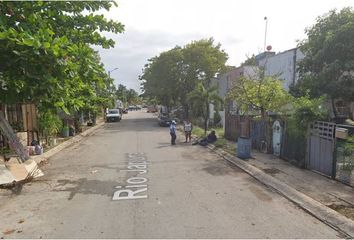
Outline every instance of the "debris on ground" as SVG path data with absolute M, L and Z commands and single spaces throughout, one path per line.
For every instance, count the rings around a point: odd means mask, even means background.
M 354 220 L 354 206 L 345 205 L 341 204 L 329 204 L 328 207 L 340 213 L 348 218 L 352 220 Z
M 8 229 L 2 232 L 4 235 L 8 235 L 14 233 L 15 231 L 15 229 Z

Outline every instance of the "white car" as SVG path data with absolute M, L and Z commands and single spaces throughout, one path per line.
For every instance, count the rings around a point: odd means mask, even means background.
M 113 122 L 117 121 L 119 122 L 122 118 L 121 113 L 119 109 L 109 109 L 106 115 L 106 121 L 109 122 Z

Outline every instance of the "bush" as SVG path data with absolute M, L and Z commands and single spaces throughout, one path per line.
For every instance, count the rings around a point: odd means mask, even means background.
M 221 121 L 222 120 L 219 112 L 217 111 L 215 112 L 214 113 L 214 117 L 213 122 L 215 126 L 219 124 Z
M 307 130 L 309 124 L 317 120 L 319 121 L 324 120 L 328 120 L 329 115 L 328 111 L 324 105 L 324 97 L 310 99 L 307 95 L 296 99 L 295 98 L 294 105 L 295 111 L 293 115 L 289 118 L 290 125 L 292 125 L 293 135 L 299 135 L 305 138 Z
M 55 114 L 54 114 L 51 112 L 43 112 L 45 113 L 41 113 L 38 122 L 40 131 L 46 138 L 54 136 L 58 134 L 62 128 L 62 122 L 60 118 Z

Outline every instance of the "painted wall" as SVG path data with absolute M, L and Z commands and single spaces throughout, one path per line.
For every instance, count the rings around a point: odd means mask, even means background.
M 301 61 L 304 57 L 303 53 L 299 49 L 295 48 L 277 54 L 273 56 L 268 57 L 265 61 L 265 74 L 269 76 L 276 75 L 282 80 L 284 81 L 283 86 L 288 91 L 291 84 L 296 83 L 298 79 L 297 64 L 300 60 Z
M 216 86 L 218 89 L 219 96 L 224 100 L 224 105 L 228 104 L 225 100 L 226 96 L 228 92 L 232 87 L 235 81 L 242 76 L 251 77 L 257 72 L 258 68 L 255 66 L 243 66 L 234 69 L 226 73 L 220 75 L 219 74 L 217 78 L 213 79 L 212 78 L 211 84 L 212 86 Z M 219 111 L 220 114 L 222 119 L 222 125 L 225 126 L 225 111 Z M 210 118 L 213 119 L 214 115 L 214 108 L 210 107 Z M 232 109 L 236 109 L 236 105 L 237 104 L 233 103 L 230 105 Z

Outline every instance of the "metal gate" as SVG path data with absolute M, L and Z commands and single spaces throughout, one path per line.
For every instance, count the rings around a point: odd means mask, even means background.
M 335 143 L 335 123 L 317 121 L 311 124 L 310 123 L 307 151 L 307 168 L 313 170 L 317 171 L 331 177 L 335 177 L 335 172 L 333 156 Z

